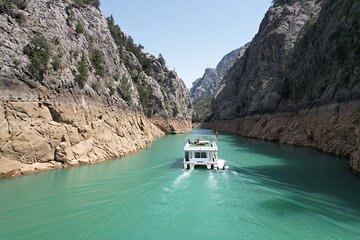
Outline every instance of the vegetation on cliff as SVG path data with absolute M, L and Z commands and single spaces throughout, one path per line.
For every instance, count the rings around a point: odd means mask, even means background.
M 360 99 L 359 66 L 359 37 L 359 4 L 352 0 L 341 1 L 327 0 L 322 1 L 310 0 L 304 1 L 274 1 L 274 5 L 270 8 L 262 22 L 259 31 L 251 43 L 243 58 L 238 61 L 230 70 L 224 81 L 224 87 L 220 89 L 214 102 L 213 110 L 216 119 L 229 119 L 254 114 L 284 112 L 294 112 L 314 106 L 319 106 L 346 101 Z
M 30 61 L 30 65 L 28 67 L 30 72 L 35 78 L 39 80 L 43 80 L 43 76 L 46 72 L 48 68 L 47 69 L 47 65 L 51 56 L 50 50 L 50 46 L 46 39 L 43 36 L 39 35 L 35 35 L 35 36 L 31 38 L 30 43 L 27 44 L 24 48 L 23 52 L 28 56 Z
M 360 27 L 359 2 L 352 0 L 314 0 L 290 1 L 276 0 L 265 15 L 258 32 L 243 56 L 230 69 L 221 84 L 216 94 L 213 106 L 214 120 L 229 120 L 227 130 L 246 136 L 278 141 L 299 146 L 311 146 L 325 152 L 350 158 L 350 165 L 354 172 L 360 173 L 360 152 L 358 147 L 360 139 L 359 116 L 358 112 L 360 96 L 360 63 L 359 59 L 360 49 Z
M 45 169 L 106 160 L 137 150 L 164 133 L 177 133 L 191 130 L 191 104 L 185 85 L 175 72 L 167 69 L 163 57 L 156 58 L 145 52 L 143 46 L 134 43 L 132 38 L 123 33 L 113 20 L 105 18 L 98 9 L 100 1 L 76 0 L 40 1 L 0 0 L 0 26 L 1 30 L 0 53 L 0 130 L 0 176 L 28 173 L 37 169 Z
M 139 101 L 146 116 L 151 117 L 158 114 L 164 110 L 168 111 L 167 117 L 176 117 L 183 112 L 184 106 L 187 110 L 191 108 L 190 102 L 188 101 L 181 104 L 177 103 L 169 104 L 172 98 L 167 92 L 166 88 L 171 87 L 173 80 L 177 78 L 177 76 L 167 69 L 165 58 L 160 53 L 158 58 L 144 51 L 144 47 L 140 44 L 136 44 L 132 38 L 124 33 L 122 31 L 119 25 L 115 24 L 115 21 L 112 15 L 107 18 L 108 27 L 112 36 L 112 37 L 118 48 L 120 58 L 128 70 L 131 78 L 138 91 L 139 97 Z M 132 100 L 130 96 L 131 90 L 128 79 L 121 78 L 121 85 L 119 89 L 123 97 L 127 102 L 131 102 Z M 158 87 L 152 90 L 153 83 L 149 82 L 149 79 L 154 79 Z M 179 86 L 182 90 L 187 92 L 185 85 Z M 160 93 L 162 97 L 159 96 Z
M 213 115 L 212 116 L 211 104 L 214 98 L 214 95 L 210 95 L 206 96 L 207 95 L 197 98 L 193 103 L 193 107 L 194 111 L 193 114 L 192 121 L 196 123 L 201 122 L 206 122 L 212 119 Z

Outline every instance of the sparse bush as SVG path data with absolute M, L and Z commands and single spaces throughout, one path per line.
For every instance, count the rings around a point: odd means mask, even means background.
M 179 111 L 178 107 L 176 106 L 178 105 L 176 105 L 172 107 L 173 115 L 173 117 L 176 117 L 178 115 Z
M 74 1 L 77 6 L 79 7 L 83 7 L 87 5 L 89 5 L 99 8 L 100 6 L 100 0 L 76 0 Z
M 62 58 L 61 54 L 56 55 L 53 59 L 52 64 L 54 70 L 56 71 L 60 69 L 61 65 L 61 58 Z
M 140 102 L 143 108 L 144 113 L 147 117 L 151 117 L 152 113 L 152 104 L 151 100 L 152 96 L 151 90 L 145 86 L 141 85 L 138 85 L 138 89 L 140 100 Z
M 9 13 L 14 9 L 19 9 L 23 10 L 25 9 L 27 5 L 27 1 L 25 0 L 0 0 L 0 14 L 3 13 Z
M 21 61 L 18 59 L 14 59 L 13 62 L 16 68 L 21 64 Z
M 88 76 L 88 66 L 86 62 L 85 56 L 83 55 L 81 59 L 78 63 L 78 72 L 76 76 L 75 75 L 75 80 L 81 89 L 82 88 L 84 87 L 86 82 L 87 82 Z
M 25 0 L 12 0 L 11 2 L 16 5 L 18 9 L 24 10 L 25 9 L 27 5 L 27 1 Z
M 166 67 L 166 62 L 161 53 L 158 55 L 157 61 L 158 60 L 160 64 L 164 67 Z
M 119 25 L 115 25 L 113 16 L 111 14 L 107 19 L 109 29 L 114 41 L 117 45 L 119 50 L 119 54 L 121 58 L 122 54 L 122 49 L 125 41 L 125 37 L 120 28 Z
M 22 24 L 26 22 L 26 17 L 22 12 L 18 11 L 16 11 L 14 15 L 16 21 L 20 24 Z
M 66 20 L 67 25 L 70 27 L 72 27 L 72 23 L 75 19 L 75 17 L 74 13 L 72 9 L 73 9 L 73 5 L 71 4 L 69 5 L 65 8 L 65 10 L 68 16 Z
M 101 50 L 95 49 L 91 51 L 91 55 L 90 57 L 91 63 L 93 67 L 95 70 L 95 74 L 100 76 L 103 77 L 104 77 L 105 73 L 105 59 L 104 54 Z
M 24 48 L 23 51 L 25 55 L 27 55 L 30 61 L 29 70 L 30 72 L 36 79 L 41 80 L 43 79 L 43 75 L 46 73 L 47 69 L 47 65 L 49 61 L 51 55 L 50 52 L 50 46 L 47 41 L 44 37 L 36 34 Z
M 0 0 L 0 13 L 6 13 L 10 11 L 11 7 L 11 2 L 7 0 Z
M 125 101 L 130 102 L 131 100 L 131 84 L 128 79 L 124 76 L 121 80 L 120 85 L 120 93 L 122 97 Z
M 83 34 L 85 32 L 84 25 L 82 23 L 78 22 L 76 26 L 76 30 L 75 28 L 76 33 L 81 34 Z
M 208 95 L 210 96 L 202 96 L 197 99 L 193 102 L 193 114 L 192 118 L 193 122 L 202 122 L 212 118 L 211 115 L 212 111 L 211 110 L 211 103 L 214 96 L 212 95 Z

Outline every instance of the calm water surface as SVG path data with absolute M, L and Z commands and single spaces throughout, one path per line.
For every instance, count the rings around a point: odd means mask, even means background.
M 40 174 L 9 179 L 0 181 L 0 239 L 166 239 L 337 239 L 360 239 L 360 178 L 350 174 L 347 169 L 345 160 L 321 154 L 309 149 L 301 149 L 229 135 L 221 134 L 218 141 L 220 157 L 229 161 L 229 171 L 210 171 L 199 169 L 192 171 L 182 171 L 183 144 L 185 135 L 167 136 L 160 139 L 144 150 L 123 159 L 110 161 L 100 164 L 75 168 L 58 170 Z M 193 130 L 194 134 L 206 134 L 212 132 L 205 130 Z

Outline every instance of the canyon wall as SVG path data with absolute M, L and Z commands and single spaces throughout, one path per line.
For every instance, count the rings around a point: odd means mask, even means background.
M 354 173 L 359 173 L 360 165 L 360 124 L 360 102 L 349 102 L 347 103 L 333 104 L 299 111 L 298 113 L 287 112 L 271 114 L 260 114 L 238 118 L 231 120 L 219 120 L 200 124 L 202 127 L 216 129 L 220 131 L 228 132 L 248 137 L 271 141 L 277 141 L 284 144 L 301 147 L 309 147 L 317 149 L 325 153 L 348 158 L 350 159 L 349 166 Z
M 131 37 L 123 33 L 112 17 L 106 19 L 98 9 L 98 1 L 73 1 L 67 0 L 53 1 L 29 0 L 15 2 L 7 1 L 0 3 L 0 59 L 2 63 L 0 67 L 0 178 L 50 169 L 95 162 L 116 158 L 144 147 L 158 137 L 170 133 L 179 133 L 191 131 L 191 104 L 188 90 L 175 71 L 168 70 L 161 55 L 157 58 L 143 51 L 141 44 L 135 44 Z
M 227 73 L 220 87 L 215 95 L 215 99 L 212 107 L 214 116 L 213 122 L 203 125 L 237 133 L 241 135 L 276 141 L 293 145 L 313 147 L 324 152 L 350 158 L 350 165 L 354 172 L 360 173 L 359 162 L 359 121 L 360 77 L 359 73 L 360 39 L 360 2 L 351 0 L 276 0 L 272 5 L 265 16 L 256 35 L 245 52 L 243 57 L 237 60 Z

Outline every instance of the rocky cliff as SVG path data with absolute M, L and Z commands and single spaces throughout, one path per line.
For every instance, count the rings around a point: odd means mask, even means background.
M 217 65 L 215 69 L 213 68 L 209 68 L 205 69 L 204 75 L 193 82 L 193 86 L 190 90 L 190 96 L 193 101 L 199 98 L 204 96 L 208 96 L 214 94 L 217 90 L 219 86 L 221 81 L 224 77 L 229 69 L 231 68 L 234 63 L 236 59 L 238 59 L 242 56 L 249 44 L 246 45 L 238 49 L 236 49 L 225 55 Z
M 351 0 L 293 0 L 283 1 L 277 0 L 266 14 L 257 33 L 243 57 L 238 60 L 229 71 L 216 95 L 213 107 L 214 115 L 214 120 L 230 120 L 212 123 L 213 127 L 221 128 L 247 136 L 279 141 L 300 146 L 310 146 L 326 152 L 351 158 L 350 164 L 355 171 L 359 173 L 359 116 L 360 80 L 359 61 L 360 7 L 359 2 Z M 231 129 L 224 126 L 225 123 L 231 125 Z
M 211 103 L 213 99 L 215 93 L 218 89 L 222 80 L 228 71 L 232 66 L 236 60 L 242 57 L 249 44 L 248 44 L 225 55 L 217 65 L 215 69 L 211 68 L 207 68 L 202 78 L 195 80 L 191 89 L 190 90 L 190 96 L 193 103 L 193 122 L 200 122 L 205 120 L 211 116 Z
M 112 17 L 106 19 L 98 9 L 98 1 L 59 0 L 61 1 L 26 0 L 22 1 L 1 1 L 0 6 L 0 58 L 2 63 L 0 69 L 0 176 L 10 176 L 45 169 L 105 160 L 120 156 L 143 147 L 157 137 L 166 133 L 177 133 L 191 130 L 191 104 L 187 89 L 182 81 L 174 71 L 169 71 L 161 55 L 157 58 L 145 52 L 140 44 L 135 44 L 131 37 L 123 33 Z

